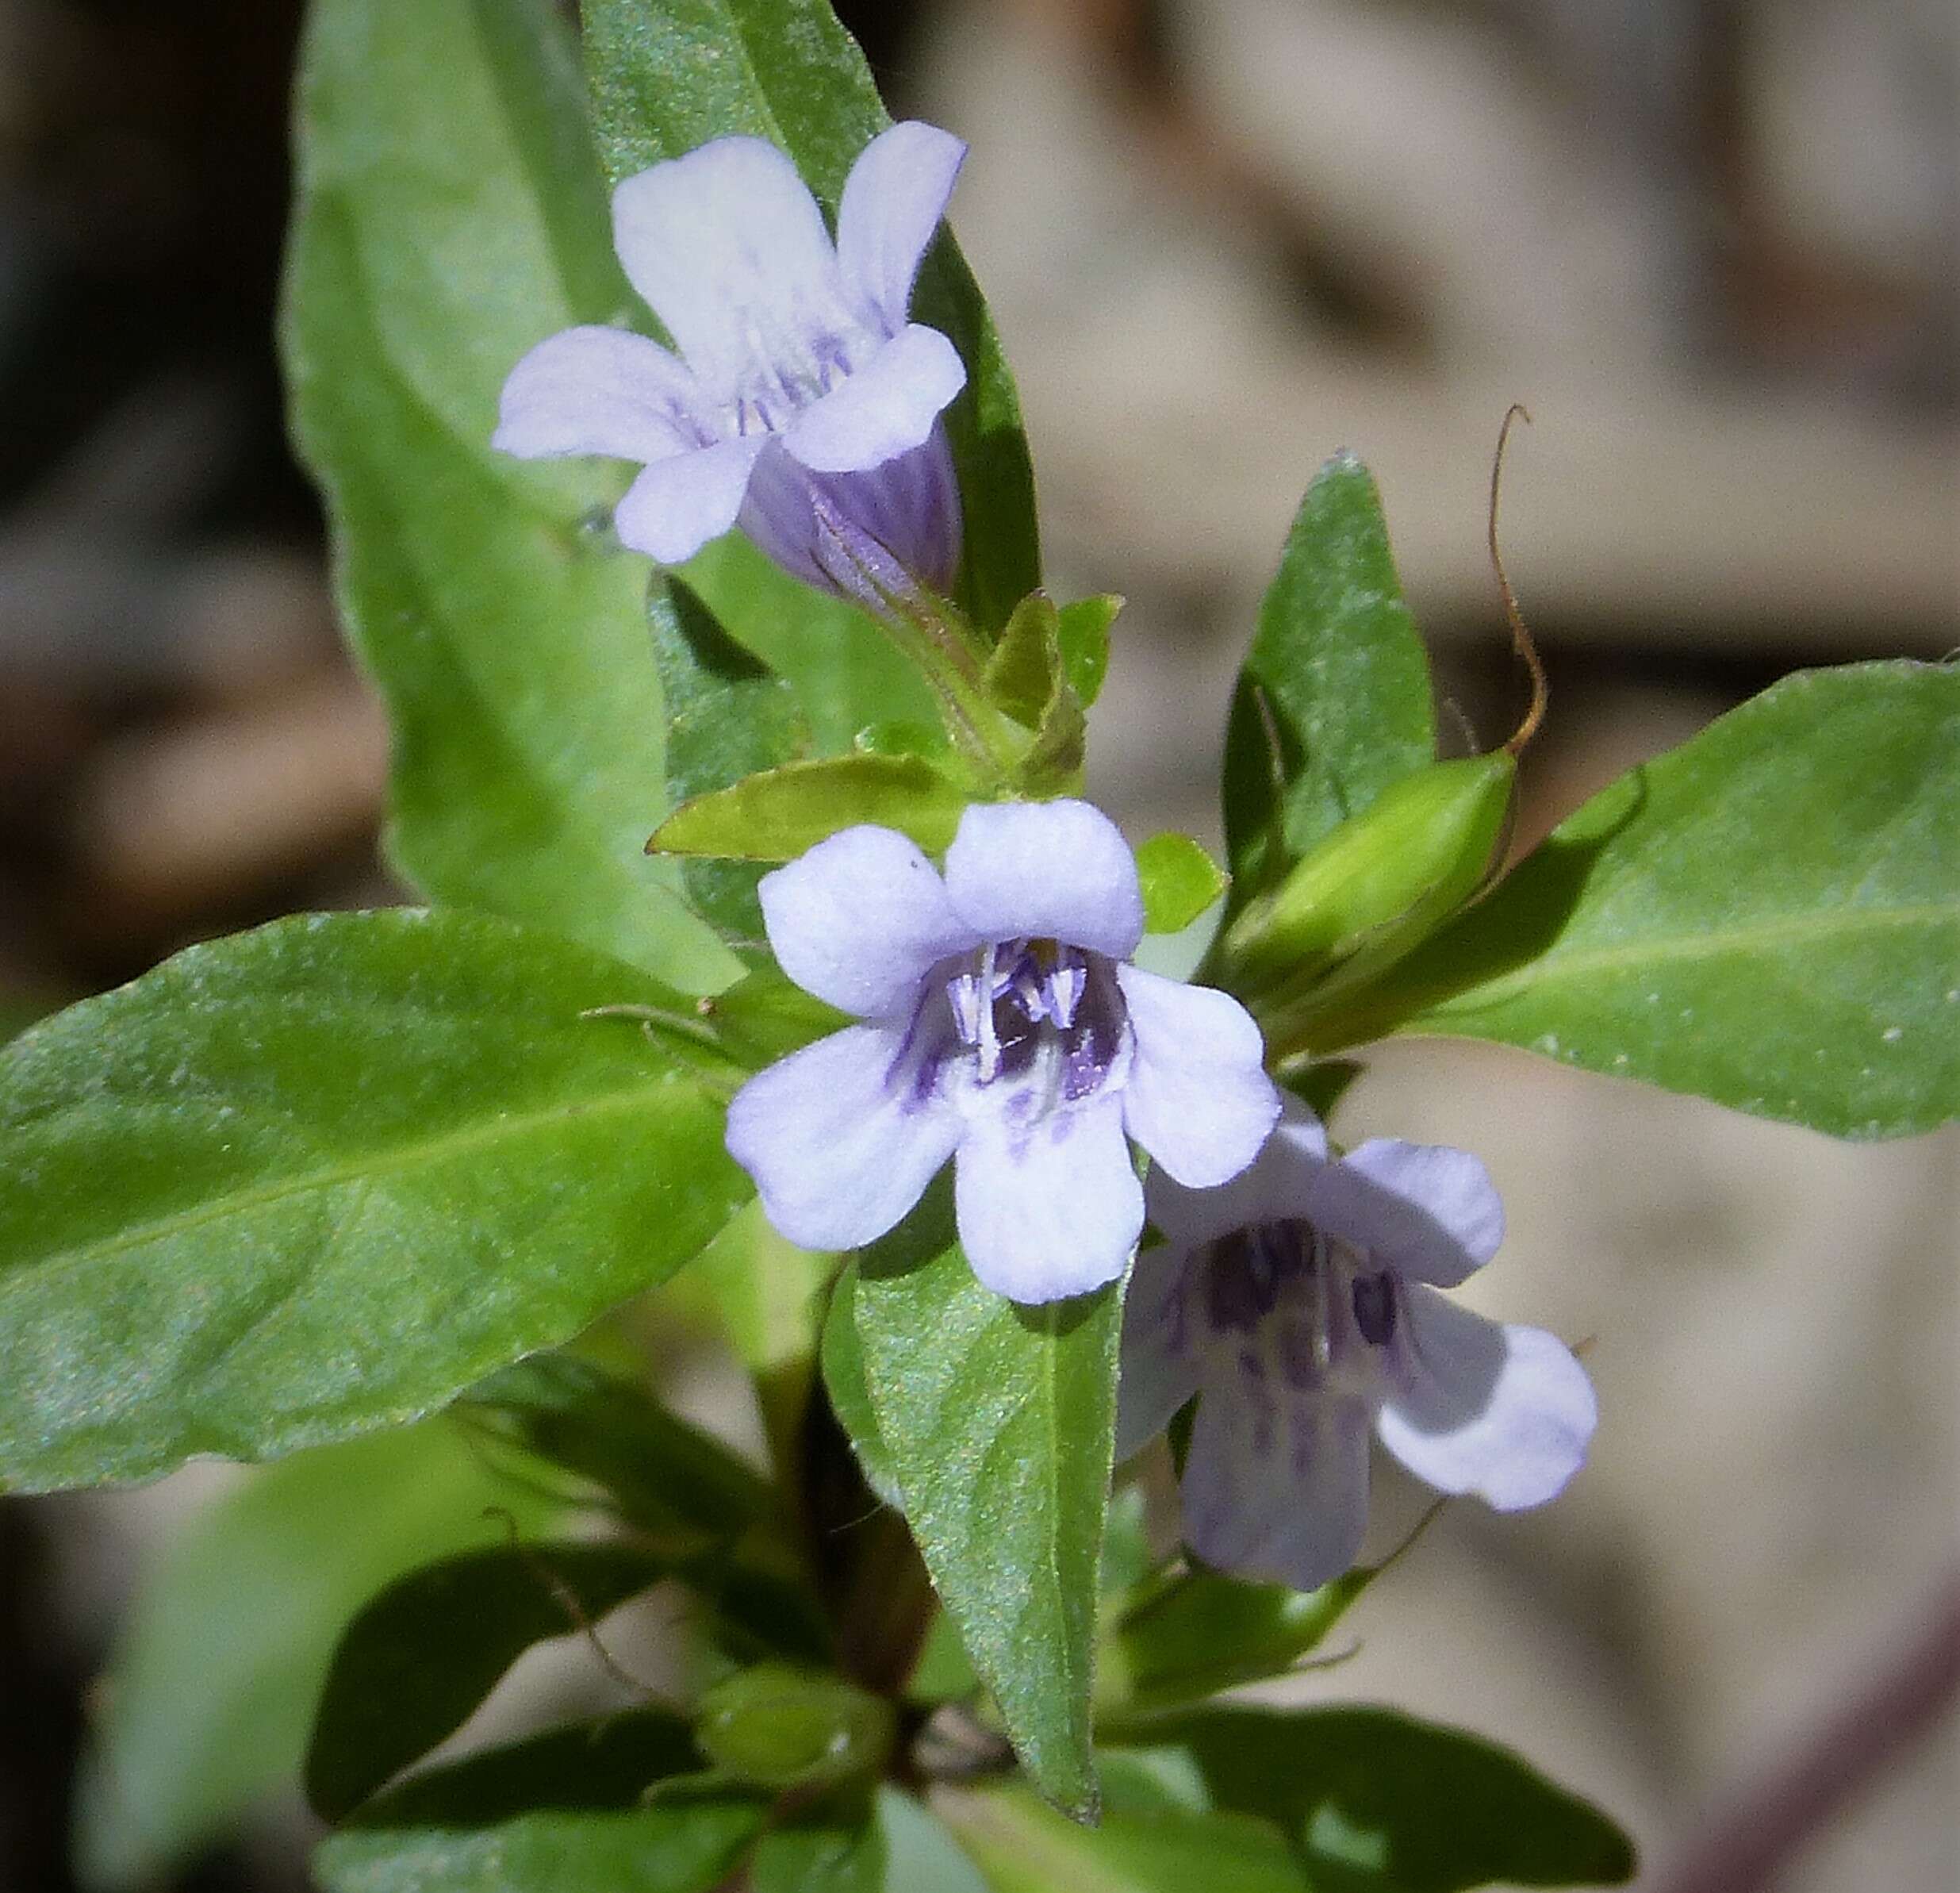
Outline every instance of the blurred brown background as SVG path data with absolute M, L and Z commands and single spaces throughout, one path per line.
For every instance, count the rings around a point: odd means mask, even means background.
M 1229 678 L 1298 494 L 1328 451 L 1353 446 L 1381 478 L 1407 586 L 1460 719 L 1487 739 L 1506 729 L 1519 697 L 1481 543 L 1490 453 L 1506 405 L 1529 403 L 1505 493 L 1508 563 L 1552 670 L 1553 718 L 1526 771 L 1532 833 L 1598 784 L 1798 664 L 1956 648 L 1960 26 L 1941 0 L 869 0 L 840 9 L 866 40 L 895 109 L 949 125 L 974 145 L 954 213 L 1022 378 L 1057 586 L 1127 594 L 1111 688 L 1098 713 L 1091 787 L 1137 835 L 1172 821 L 1214 832 L 1210 783 Z M 1960 1407 L 1954 1392 L 1960 1139 L 1858 1148 L 1492 1051 L 1435 1045 L 1383 1053 L 1346 1127 L 1472 1144 L 1506 1190 L 1513 1238 L 1478 1290 L 1489 1309 L 1586 1337 L 1605 1415 L 1594 1465 L 1559 1506 L 1521 1521 L 1458 1507 L 1358 1614 L 1359 1656 L 1308 1689 L 1398 1700 L 1511 1740 L 1628 1819 L 1659 1888 L 1751 1783 L 1773 1776 L 1928 1622 L 1960 1547 Z M 385 732 L 335 643 L 315 505 L 283 448 L 270 329 L 284 205 L 292 0 L 0 0 L 0 1021 L 132 976 L 178 945 L 297 907 L 397 898 L 374 854 Z M 63 1889 L 67 1783 L 87 1680 L 144 1559 L 210 1484 L 194 1476 L 137 1495 L 0 1507 L 0 1893 Z M 1960 1746 L 1952 1719 L 1893 1761 L 1778 1882 L 1798 1893 L 1960 1885 Z M 297 1885 L 293 1823 L 275 1819 L 175 1883 L 211 1891 Z

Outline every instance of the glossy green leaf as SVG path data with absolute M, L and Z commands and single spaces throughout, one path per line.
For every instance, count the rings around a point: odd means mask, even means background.
M 647 567 L 589 523 L 621 490 L 618 469 L 585 463 L 522 463 L 489 448 L 502 381 L 528 347 L 571 323 L 607 320 L 627 305 L 568 40 L 549 0 L 318 0 L 308 17 L 297 106 L 299 200 L 289 253 L 282 335 L 297 440 L 328 501 L 341 612 L 363 662 L 387 699 L 395 735 L 390 849 L 402 870 L 429 896 L 553 927 L 695 990 L 725 984 L 735 965 L 679 900 L 675 870 L 644 859 L 639 845 L 663 811 L 661 693 L 646 650 L 642 601 Z
M 880 1432 L 878 1415 L 866 1378 L 856 1314 L 857 1263 L 848 1262 L 830 1298 L 822 1332 L 820 1358 L 826 1391 L 835 1416 L 846 1432 L 868 1486 L 883 1503 L 903 1508 L 896 1467 Z
M 666 819 L 647 843 L 649 851 L 775 862 L 788 861 L 845 828 L 865 822 L 899 830 L 930 852 L 942 852 L 950 842 L 971 795 L 968 789 L 923 758 L 864 753 L 789 763 L 685 803 Z
M 1187 835 L 1166 831 L 1147 839 L 1136 851 L 1137 866 L 1143 895 L 1146 928 L 1155 934 L 1176 933 L 1192 924 L 1225 892 L 1229 879 L 1201 844 Z
M 1294 520 L 1278 573 L 1262 604 L 1256 636 L 1241 670 L 1227 733 L 1223 806 L 1235 905 L 1268 885 L 1341 822 L 1365 810 L 1388 785 L 1433 760 L 1436 731 L 1425 652 L 1400 591 L 1377 489 L 1360 459 L 1344 451 L 1318 473 Z
M 667 1560 L 625 1544 L 517 1543 L 459 1553 L 402 1576 L 365 1603 L 339 1639 L 320 1699 L 304 1773 L 309 1800 L 324 1819 L 339 1821 L 399 1772 L 462 1726 L 520 1655 L 535 1644 L 582 1631 L 618 1605 L 669 1575 Z
M 931 1797 L 933 1807 L 952 1829 L 996 1893 L 1310 1893 L 1310 1884 L 1286 1838 L 1264 1822 L 1227 1814 L 1195 1813 L 1165 1803 L 1145 1810 L 1110 1807 L 1093 1829 L 1072 1823 L 1021 1787 L 1005 1786 L 975 1789 L 938 1788 Z
M 1031 1777 L 1043 1794 L 1073 1814 L 1093 1812 L 1096 1795 L 1088 1732 L 1096 1575 L 1110 1474 L 1120 1298 L 1114 1288 L 1062 1304 L 1019 1307 L 980 1285 L 952 1237 L 949 1193 L 942 1181 L 907 1224 L 861 1255 L 852 1300 L 873 1408 L 903 1500 L 903 1511 L 939 1594 Z
M 1298 1592 L 1283 1585 L 1245 1583 L 1207 1569 L 1185 1571 L 1152 1588 L 1125 1610 L 1107 1641 L 1099 1680 L 1099 1699 L 1110 1714 L 1136 1714 L 1186 1703 L 1281 1673 L 1319 1645 L 1377 1573 L 1363 1566 L 1310 1592 Z
M 1194 1759 L 1215 1807 L 1272 1822 L 1302 1850 L 1315 1893 L 1449 1893 L 1494 1882 L 1529 1887 L 1622 1884 L 1632 1876 L 1634 1850 L 1616 1825 L 1592 1804 L 1554 1784 L 1513 1753 L 1472 1736 L 1375 1707 L 1335 1707 L 1287 1711 L 1237 1707 L 1202 1710 L 1151 1724 L 1151 1742 Z
M 1329 1043 L 1393 1030 L 1493 1039 L 1843 1136 L 1882 1137 L 1922 1131 L 1960 1112 L 1960 668 L 1898 662 L 1797 674 L 1601 793 L 1563 824 L 1487 898 L 1395 969 L 1381 986 L 1316 1031 Z
M 669 722 L 665 748 L 665 786 L 675 804 L 726 789 L 751 775 L 774 768 L 807 752 L 811 739 L 790 686 L 728 634 L 703 601 L 679 578 L 657 575 L 648 595 L 648 621 Z M 682 880 L 689 900 L 738 954 L 754 960 L 767 957 L 764 925 L 754 889 L 761 870 L 739 861 L 712 859 L 682 862 Z
M 0 1482 L 25 1490 L 150 1476 L 196 1452 L 259 1458 L 400 1423 L 443 1403 L 485 1373 L 529 1351 L 559 1343 L 696 1253 L 750 1192 L 722 1146 L 722 1106 L 734 1073 L 692 1039 L 580 1014 L 612 1000 L 672 1006 L 677 996 L 646 975 L 567 943 L 479 916 L 395 910 L 297 918 L 184 952 L 140 981 L 49 1019 L 0 1052 Z
M 313 1856 L 313 1871 L 324 1893 L 711 1893 L 739 1864 L 763 1827 L 766 1809 L 760 1802 L 731 1795 L 715 1798 L 686 1798 L 619 1810 L 540 1809 L 483 1827 L 405 1822 L 401 1826 L 360 1826 L 343 1830 L 325 1841 Z
M 823 203 L 834 209 L 849 169 L 865 144 L 889 122 L 862 56 L 824 0 L 587 0 L 583 10 L 589 70 L 601 155 L 613 182 L 719 136 L 737 132 L 768 137 L 788 152 Z M 965 505 L 965 572 L 960 600 L 984 632 L 998 632 L 1015 605 L 1041 582 L 1031 474 L 1013 383 L 976 286 L 950 237 L 942 232 L 923 265 L 912 306 L 914 318 L 949 336 L 968 366 L 968 387 L 946 413 Z M 868 705 L 861 724 L 907 711 Z
M 402 1571 L 452 1551 L 501 1539 L 509 1517 L 531 1526 L 550 1511 L 530 1487 L 485 1465 L 454 1427 L 439 1420 L 298 1455 L 251 1476 L 189 1523 L 144 1579 L 111 1658 L 92 1743 L 77 1786 L 76 1868 L 86 1887 L 108 1890 L 155 1881 L 177 1861 L 220 1837 L 270 1793 L 297 1779 L 313 1712 L 336 1637 L 361 1600 Z

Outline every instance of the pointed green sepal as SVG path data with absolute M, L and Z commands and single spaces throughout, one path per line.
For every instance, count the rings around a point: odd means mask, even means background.
M 682 804 L 647 841 L 648 853 L 785 862 L 840 831 L 863 823 L 898 829 L 931 853 L 949 845 L 971 794 L 968 789 L 923 758 L 861 752 L 843 757 L 791 762 Z

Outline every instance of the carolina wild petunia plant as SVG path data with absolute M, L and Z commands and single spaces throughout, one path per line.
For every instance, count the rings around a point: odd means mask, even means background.
M 1505 858 L 1517 762 L 1543 705 L 1498 749 L 1440 758 L 1429 670 L 1363 463 L 1336 452 L 1311 480 L 1252 634 L 1224 734 L 1222 861 L 1180 834 L 1131 841 L 1083 795 L 1086 715 L 1121 647 L 1114 597 L 1058 601 L 1043 589 L 1031 474 L 1008 366 L 943 217 L 967 152 L 944 131 L 888 121 L 858 52 L 820 0 L 587 0 L 576 36 L 548 0 L 314 0 L 298 97 L 299 182 L 282 324 L 296 438 L 328 501 L 346 628 L 393 718 L 393 862 L 425 905 L 298 917 L 201 946 L 33 1029 L 4 1052 L 0 1478 L 23 1492 L 148 1480 L 200 1455 L 276 1463 L 209 1513 L 139 1615 L 80 1794 L 80 1853 L 91 1884 L 137 1884 L 296 1774 L 331 1832 L 314 1864 L 330 1893 L 845 1889 L 1422 1889 L 1624 1883 L 1633 1853 L 1609 1816 L 1477 1734 L 1341 1703 L 1338 1670 L 1249 1706 L 1221 1693 L 1295 1671 L 1365 1594 L 1370 1637 L 1398 1634 L 1367 1513 L 1376 1445 L 1439 1494 L 1510 1511 L 1551 1502 L 1582 1470 L 1601 1411 L 1567 1337 L 1471 1312 L 1451 1292 L 1502 1254 L 1503 1208 L 1477 1156 L 1381 1135 L 1343 1143 L 1342 1082 L 1390 1034 L 1479 1039 L 1847 1137 L 1908 1135 L 1960 1109 L 1960 672 L 1901 661 L 1796 674 L 1601 793 L 1514 866 Z M 756 1391 L 766 1465 L 672 1412 L 650 1364 L 681 1320 L 708 1323 Z M 569 1638 L 591 1712 L 432 1760 L 532 1645 Z M 684 1600 L 659 1690 L 608 1653 L 607 1613 L 656 1588 Z M 1191 979 L 1168 978 L 1150 935 L 1209 938 Z

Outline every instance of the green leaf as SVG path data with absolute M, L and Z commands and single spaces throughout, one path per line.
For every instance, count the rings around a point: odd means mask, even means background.
M 623 1521 L 653 1540 L 669 1556 L 683 1557 L 737 1539 L 770 1513 L 773 1497 L 767 1482 L 719 1442 L 669 1411 L 642 1388 L 573 1356 L 545 1353 L 520 1362 L 481 1381 L 457 1405 L 458 1415 L 599 1486 L 612 1498 Z
M 647 599 L 654 654 L 669 717 L 665 753 L 665 787 L 676 804 L 715 791 L 791 760 L 807 750 L 811 739 L 790 685 L 731 637 L 705 604 L 679 578 L 656 575 Z M 763 921 L 755 892 L 759 870 L 727 860 L 684 861 L 681 877 L 690 902 L 745 958 L 766 958 Z
M 848 1262 L 830 1299 L 821 1338 L 820 1362 L 826 1389 L 834 1414 L 846 1432 L 869 1488 L 884 1503 L 903 1509 L 896 1467 L 879 1430 L 878 1416 L 867 1380 L 856 1315 L 857 1263 Z
M 1061 606 L 1057 630 L 1067 682 L 1085 708 L 1093 704 L 1101 692 L 1108 666 L 1110 629 L 1126 601 L 1114 594 L 1099 594 Z
M 1264 1822 L 1227 1814 L 1195 1813 L 1164 1803 L 1145 1810 L 1110 1808 L 1094 1829 L 1071 1823 L 1020 1787 L 934 1790 L 931 1804 L 980 1866 L 992 1893 L 1310 1893 L 1309 1883 L 1286 1840 Z
M 308 1799 L 324 1820 L 339 1821 L 403 1768 L 461 1727 L 520 1655 L 535 1644 L 580 1632 L 622 1603 L 669 1576 L 669 1561 L 636 1546 L 619 1544 L 512 1544 L 458 1554 L 403 1576 L 367 1601 L 343 1634 L 325 1681 L 305 1764 Z
M 1245 1583 L 1206 1569 L 1188 1570 L 1152 1589 L 1126 1609 L 1108 1641 L 1098 1696 L 1108 1714 L 1141 1713 L 1185 1703 L 1281 1673 L 1321 1643 L 1376 1575 L 1375 1568 L 1360 1567 L 1311 1592 L 1298 1592 L 1284 1585 Z
M 1135 852 L 1143 896 L 1146 928 L 1155 934 L 1176 933 L 1192 924 L 1225 892 L 1230 880 L 1199 843 L 1185 834 L 1167 831 L 1147 839 Z
M 750 1192 L 722 1146 L 723 1103 L 732 1075 L 719 1056 L 684 1035 L 579 1016 L 608 1001 L 673 1007 L 677 996 L 646 975 L 567 943 L 478 916 L 396 910 L 294 919 L 184 952 L 138 981 L 47 1020 L 0 1053 L 0 1133 L 10 1156 L 0 1188 L 0 1483 L 29 1490 L 153 1476 L 194 1453 L 256 1459 L 400 1423 L 442 1404 L 490 1369 L 570 1337 L 697 1252 Z
M 1594 1806 L 1558 1787 L 1511 1753 L 1471 1736 L 1378 1708 L 1346 1707 L 1285 1711 L 1238 1707 L 1204 1710 L 1150 1724 L 1150 1742 L 1193 1757 L 1216 1807 L 1273 1822 L 1302 1849 L 1315 1893 L 1455 1893 L 1494 1881 L 1533 1887 L 1624 1883 L 1634 1872 L 1633 1848 L 1621 1831 Z
M 980 1285 L 952 1236 L 949 1193 L 942 1181 L 905 1225 L 861 1255 L 851 1296 L 873 1409 L 903 1499 L 903 1511 L 938 1591 L 979 1674 L 992 1692 L 1018 1753 L 1041 1792 L 1072 1814 L 1092 1814 L 1097 1795 L 1088 1734 L 1096 1574 L 1110 1482 L 1121 1298 L 1114 1287 L 1062 1304 L 1019 1307 Z
M 602 1488 L 622 1521 L 633 1527 L 712 1607 L 708 1628 L 744 1656 L 777 1653 L 819 1660 L 828 1654 L 828 1633 L 808 1594 L 802 1565 L 778 1513 L 774 1489 L 720 1442 L 671 1414 L 639 1388 L 570 1356 L 541 1354 L 493 1377 L 471 1392 L 457 1411 L 513 1443 Z
M 543 1809 L 604 1810 L 634 1809 L 652 1785 L 700 1776 L 703 1761 L 693 1741 L 691 1720 L 670 1709 L 643 1707 L 616 1711 L 598 1719 L 558 1726 L 514 1742 L 475 1752 L 458 1761 L 420 1770 L 362 1805 L 347 1824 L 350 1830 L 488 1827 Z
M 548 926 L 698 991 L 723 985 L 736 970 L 724 950 L 680 903 L 674 870 L 644 860 L 639 844 L 663 811 L 661 691 L 646 652 L 642 601 L 646 567 L 587 522 L 619 494 L 619 470 L 577 462 L 527 465 L 490 450 L 501 385 L 520 355 L 547 335 L 578 321 L 604 321 L 627 305 L 568 40 L 548 0 L 320 0 L 310 10 L 298 83 L 298 204 L 289 253 L 281 333 L 297 443 L 328 501 L 340 610 L 362 661 L 388 701 L 394 734 L 391 853 L 428 896 Z
M 702 1772 L 688 1725 L 668 1710 L 635 1709 L 559 1728 L 416 1774 L 362 1806 L 347 1826 L 315 1853 L 314 1871 L 325 1893 L 704 1893 L 719 1886 L 751 1847 L 767 1816 L 764 1798 L 714 1783 Z
M 1316 1030 L 1316 1042 L 1352 1042 L 1388 1030 L 1492 1039 L 1843 1136 L 1883 1137 L 1924 1131 L 1960 1112 L 1960 668 L 1897 662 L 1795 674 L 1673 751 L 1635 770 L 1569 818 L 1487 898 L 1399 966 L 1381 986 Z
M 324 1893 L 710 1893 L 740 1864 L 764 1824 L 765 1806 L 733 1795 L 716 1798 L 691 1798 L 617 1810 L 539 1810 L 487 1826 L 407 1823 L 399 1827 L 351 1826 L 329 1838 L 313 1855 L 313 1870 Z
M 1342 821 L 1363 812 L 1389 785 L 1433 761 L 1436 735 L 1425 652 L 1399 589 L 1376 487 L 1361 462 L 1345 451 L 1327 462 L 1310 486 L 1292 525 L 1278 573 L 1262 604 L 1256 633 L 1241 674 L 1228 728 L 1224 788 L 1228 862 L 1235 880 L 1235 905 L 1270 884 Z
M 696 1016 L 711 1027 L 719 1043 L 754 1071 L 819 1038 L 854 1023 L 850 1017 L 811 996 L 773 969 L 759 969 L 719 994 L 693 1002 Z
M 824 0 L 585 0 L 585 44 L 600 152 L 612 182 L 723 134 L 742 132 L 768 137 L 788 152 L 821 200 L 834 209 L 849 169 L 865 145 L 889 123 L 862 56 Z M 968 387 L 945 415 L 965 505 L 965 574 L 960 599 L 982 630 L 997 634 L 1016 604 L 1041 582 L 1031 473 L 1013 383 L 976 287 L 952 239 L 942 231 L 921 271 L 911 313 L 951 338 L 968 367 Z M 908 711 L 872 704 L 859 723 Z
M 430 1558 L 500 1537 L 507 1527 L 490 1507 L 529 1525 L 547 1513 L 528 1488 L 487 1469 L 455 1429 L 440 1420 L 299 1455 L 254 1476 L 193 1519 L 144 1579 L 109 1663 L 102 1710 L 77 1787 L 77 1872 L 90 1888 L 119 1888 L 159 1880 L 174 1864 L 222 1835 L 264 1797 L 297 1777 L 315 1702 L 339 1629 L 362 1599 L 397 1574 Z
M 930 852 L 941 852 L 949 844 L 971 794 L 966 788 L 922 758 L 863 753 L 789 763 L 687 802 L 669 816 L 646 843 L 649 851 L 777 862 L 789 860 L 846 827 L 867 822 L 898 830 Z
M 840 755 L 857 747 L 889 747 L 862 741 L 867 732 L 897 724 L 907 728 L 913 739 L 899 747 L 921 754 L 939 754 L 949 745 L 938 702 L 920 670 L 879 623 L 855 605 L 803 583 L 774 565 L 738 531 L 712 542 L 681 570 L 681 574 L 726 631 L 787 685 L 808 728 L 814 754 Z
M 888 1860 L 884 1831 L 862 1790 L 840 1799 L 834 1798 L 797 1814 L 765 1833 L 758 1845 L 748 1867 L 748 1893 L 883 1893 L 888 1884 Z M 894 1893 L 905 1884 L 898 1881 Z

